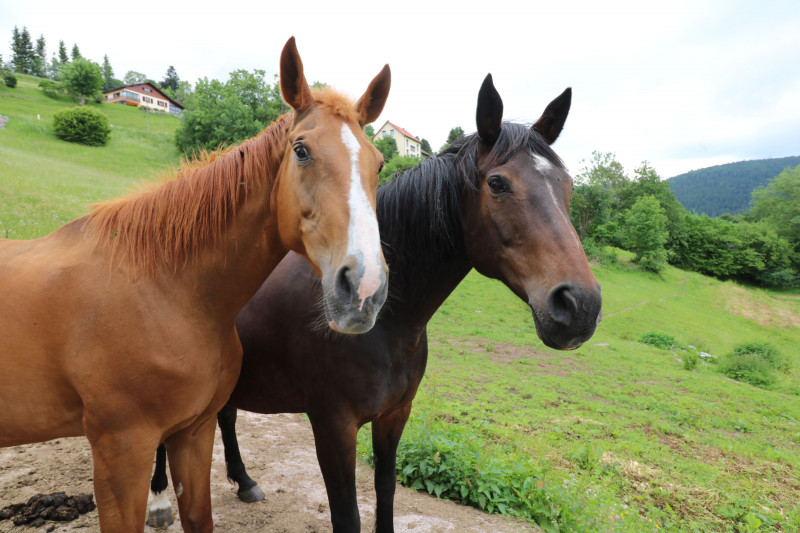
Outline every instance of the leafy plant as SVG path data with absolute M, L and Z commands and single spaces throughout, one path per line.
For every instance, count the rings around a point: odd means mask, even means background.
M 108 117 L 100 111 L 93 108 L 83 107 L 75 107 L 56 112 L 53 117 L 53 124 L 55 135 L 62 140 L 94 146 L 105 145 L 109 138 L 111 130 L 109 124 Z
M 720 362 L 719 371 L 733 379 L 751 384 L 760 387 L 769 387 L 776 382 L 776 371 L 788 373 L 790 369 L 790 363 L 771 344 L 764 342 L 747 342 L 736 346 L 733 352 L 725 356 Z
M 2 76 L 3 80 L 6 86 L 10 88 L 15 88 L 17 84 L 17 80 L 16 76 L 12 73 L 7 71 L 3 71 Z
M 674 337 L 665 333 L 655 332 L 648 332 L 638 339 L 639 342 L 653 346 L 664 350 L 668 350 L 671 348 L 675 341 Z

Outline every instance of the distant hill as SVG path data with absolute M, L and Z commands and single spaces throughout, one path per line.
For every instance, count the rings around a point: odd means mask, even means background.
M 669 185 L 677 200 L 689 211 L 714 217 L 727 213 L 732 214 L 742 213 L 749 210 L 752 191 L 760 186 L 766 185 L 768 181 L 782 172 L 785 168 L 800 165 L 800 156 L 747 161 L 720 165 L 692 171 L 668 179 Z

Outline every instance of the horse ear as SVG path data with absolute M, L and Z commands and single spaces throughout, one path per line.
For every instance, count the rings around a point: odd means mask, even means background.
M 478 101 L 476 115 L 477 132 L 481 140 L 486 144 L 493 145 L 497 139 L 500 132 L 503 113 L 503 104 L 499 94 L 494 86 L 491 74 L 488 74 L 483 82 L 478 95 Z
M 360 99 L 356 102 L 356 108 L 359 114 L 359 123 L 362 127 L 376 120 L 380 115 L 387 100 L 391 84 L 391 71 L 387 63 L 380 72 L 370 83 L 367 89 Z
M 301 112 L 310 108 L 313 104 L 313 99 L 305 77 L 303 71 L 303 65 L 296 46 L 294 37 L 292 36 L 285 45 L 282 51 L 280 61 L 280 81 L 281 91 L 284 99 L 296 112 Z
M 549 144 L 553 144 L 560 134 L 562 130 L 570 109 L 571 101 L 571 88 L 568 88 L 549 104 L 542 115 L 532 127 L 532 130 L 536 132 Z

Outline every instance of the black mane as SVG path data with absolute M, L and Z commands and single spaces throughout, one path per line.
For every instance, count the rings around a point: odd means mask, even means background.
M 477 166 L 481 139 L 474 133 L 460 138 L 439 154 L 399 173 L 391 182 L 379 188 L 377 196 L 377 215 L 385 256 L 392 272 L 402 272 L 409 261 L 418 269 L 428 263 L 437 263 L 449 259 L 463 251 L 462 221 L 464 195 L 469 190 L 477 191 L 480 186 L 481 175 Z M 563 169 L 563 162 L 540 136 L 526 125 L 504 122 L 498 138 L 487 157 L 486 169 L 503 164 L 523 148 L 531 153 L 539 155 Z

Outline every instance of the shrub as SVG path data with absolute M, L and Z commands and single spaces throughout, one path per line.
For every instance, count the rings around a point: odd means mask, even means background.
M 690 371 L 695 369 L 700 361 L 700 356 L 695 351 L 691 350 L 692 351 L 686 351 L 683 355 L 682 362 L 683 360 L 683 368 Z
M 648 332 L 639 338 L 638 342 L 650 345 L 661 349 L 668 350 L 671 348 L 675 341 L 674 337 L 665 333 L 655 332 Z
M 57 112 L 54 116 L 53 124 L 56 136 L 62 140 L 94 146 L 104 145 L 108 140 L 111 131 L 107 116 L 98 110 L 87 107 L 74 107 Z
M 42 80 L 38 85 L 44 94 L 51 97 L 56 95 L 58 89 L 58 85 L 54 81 L 48 80 Z
M 12 72 L 7 72 L 7 71 L 2 73 L 3 80 L 6 86 L 10 88 L 12 88 L 16 87 L 17 83 L 17 79 Z
M 790 364 L 771 344 L 763 342 L 748 342 L 736 346 L 733 352 L 722 358 L 718 370 L 730 378 L 760 387 L 769 387 L 777 380 L 776 371 L 788 373 L 790 369 Z

